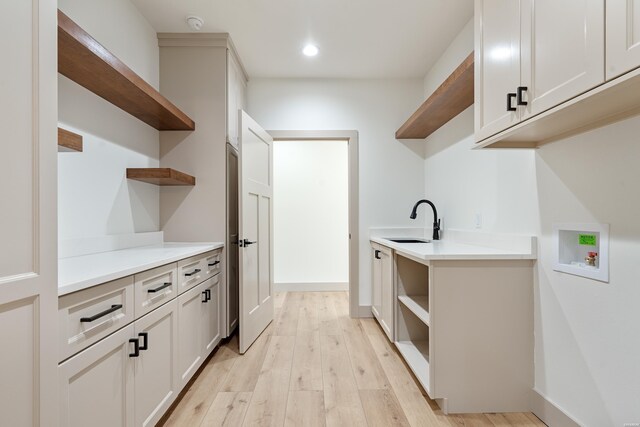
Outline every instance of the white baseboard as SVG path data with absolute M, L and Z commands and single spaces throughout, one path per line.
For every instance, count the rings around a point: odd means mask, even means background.
M 548 399 L 544 397 L 541 393 L 534 389 L 531 391 L 531 412 L 533 413 L 545 423 L 548 427 L 579 427 L 581 424 L 576 421 L 558 406 Z
M 323 291 L 327 292 L 336 291 L 349 291 L 349 286 L 348 282 L 336 282 L 332 283 L 316 282 L 312 282 L 310 283 L 274 283 L 274 287 L 275 291 L 280 292 L 289 291 L 298 292 L 302 291 L 319 292 Z
M 372 318 L 373 316 L 370 305 L 360 305 L 358 311 L 358 317 L 361 318 Z

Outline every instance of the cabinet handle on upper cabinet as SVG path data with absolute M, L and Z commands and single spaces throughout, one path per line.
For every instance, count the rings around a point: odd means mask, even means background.
M 508 93 L 507 96 L 507 111 L 516 111 L 516 107 L 512 106 L 512 99 L 516 98 L 516 93 Z
M 108 309 L 93 316 L 89 317 L 82 317 L 79 322 L 92 322 L 98 319 L 114 312 L 122 308 L 124 306 L 121 304 L 116 304 L 118 305 L 113 305 Z
M 380 253 L 380 251 L 379 250 L 375 250 L 375 251 L 374 255 L 375 259 L 381 259 L 379 255 Z
M 165 282 L 160 286 L 156 288 L 150 289 L 148 289 L 147 293 L 155 293 L 160 291 L 166 288 L 171 286 L 173 284 L 170 282 Z
M 139 350 L 148 350 L 148 333 L 146 332 L 142 332 L 138 334 L 138 336 L 143 338 L 143 342 L 142 346 L 139 347 Z
M 528 105 L 528 102 L 523 100 L 523 95 L 528 89 L 527 87 L 523 86 L 519 86 L 517 89 L 517 105 L 521 106 L 525 106 Z
M 189 277 L 194 275 L 195 274 L 199 273 L 202 270 L 198 269 L 197 269 L 193 270 L 194 271 L 188 273 L 184 273 L 185 276 Z
M 140 349 L 139 340 L 136 338 L 132 338 L 134 339 L 129 339 L 129 343 L 133 343 L 134 345 L 134 352 L 129 354 L 129 357 L 139 357 L 140 353 Z

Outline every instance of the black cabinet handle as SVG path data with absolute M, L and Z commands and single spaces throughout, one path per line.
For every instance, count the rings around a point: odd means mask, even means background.
M 139 347 L 139 350 L 148 350 L 148 333 L 146 332 L 142 332 L 138 334 L 138 336 L 143 338 L 143 342 L 142 346 Z
M 129 354 L 129 357 L 139 357 L 140 353 L 140 351 L 139 340 L 136 338 L 131 338 L 133 339 L 129 339 L 129 343 L 133 343 L 134 345 L 134 352 Z
M 148 289 L 147 293 L 156 293 L 166 288 L 171 286 L 173 284 L 170 282 L 165 282 L 160 286 L 156 288 L 150 289 Z
M 208 300 L 208 295 L 207 291 L 209 290 L 204 290 L 206 291 L 202 291 L 202 295 L 204 296 L 204 300 L 201 300 L 202 303 L 206 303 L 210 300 Z
M 188 273 L 184 273 L 185 276 L 189 277 L 194 275 L 200 272 L 202 270 L 198 269 L 197 269 L 193 270 L 194 271 Z
M 516 93 L 508 93 L 507 96 L 507 111 L 516 111 L 516 107 L 512 106 L 512 99 L 516 98 Z
M 375 250 L 375 251 L 374 255 L 375 259 L 381 259 L 379 255 L 380 253 L 380 251 L 379 250 Z
M 116 304 L 118 305 L 113 305 L 108 309 L 90 317 L 82 317 L 79 322 L 92 322 L 98 319 L 114 312 L 124 307 L 120 304 Z
M 211 291 L 212 290 L 208 289 L 204 292 L 206 292 L 207 298 L 207 302 L 211 300 Z
M 220 261 L 216 261 L 212 263 L 209 263 L 208 266 L 211 267 L 218 265 L 220 262 Z
M 517 105 L 521 106 L 525 106 L 528 105 L 528 102 L 523 100 L 523 95 L 528 89 L 527 87 L 523 86 L 519 86 L 517 89 Z

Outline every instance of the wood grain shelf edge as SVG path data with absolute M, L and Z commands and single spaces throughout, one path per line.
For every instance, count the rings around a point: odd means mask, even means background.
M 195 177 L 179 171 L 169 168 L 128 168 L 126 172 L 127 179 L 135 180 L 157 185 L 162 186 L 194 186 L 196 182 Z
M 424 139 L 474 103 L 474 52 L 471 53 L 416 111 L 396 132 L 396 139 Z
M 58 128 L 58 147 L 59 151 L 66 151 L 83 152 L 83 138 L 82 136 L 62 128 Z

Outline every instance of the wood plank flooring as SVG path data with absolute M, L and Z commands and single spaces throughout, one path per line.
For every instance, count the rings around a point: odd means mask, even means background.
M 348 298 L 346 292 L 287 292 L 277 294 L 275 299 L 276 317 L 272 323 L 244 355 L 239 355 L 237 337 L 232 337 L 217 350 L 183 396 L 160 424 L 166 426 L 194 427 L 203 426 L 347 426 L 401 426 L 422 427 L 453 426 L 460 427 L 483 426 L 545 426 L 532 413 L 446 415 L 423 392 L 397 352 L 373 319 L 351 319 L 348 315 Z

